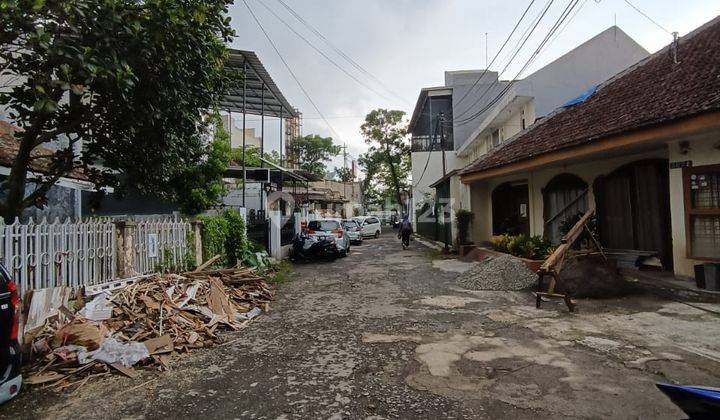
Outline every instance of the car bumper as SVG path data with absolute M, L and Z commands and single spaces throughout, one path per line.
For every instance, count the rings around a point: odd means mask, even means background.
M 22 382 L 22 376 L 19 374 L 14 377 L 1 384 L 0 385 L 0 404 L 4 403 L 9 400 L 15 397 L 19 392 L 21 388 Z
M 349 233 L 347 234 L 349 240 L 355 242 L 363 240 L 362 239 L 362 235 L 361 237 L 360 233 L 356 232 L 357 233 Z

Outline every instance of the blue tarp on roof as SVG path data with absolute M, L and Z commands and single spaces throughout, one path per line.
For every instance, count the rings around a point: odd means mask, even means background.
M 562 105 L 563 108 L 572 107 L 570 106 L 576 105 L 585 101 L 594 94 L 598 87 L 598 85 L 593 85 L 577 97 L 569 100 Z

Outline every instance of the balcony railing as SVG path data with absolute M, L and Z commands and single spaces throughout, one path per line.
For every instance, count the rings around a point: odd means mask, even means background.
M 446 138 L 441 142 L 440 138 L 432 138 L 429 136 L 413 136 L 411 140 L 411 152 L 417 152 L 436 151 L 447 150 L 445 151 L 453 150 L 453 143 L 451 137 L 450 139 Z

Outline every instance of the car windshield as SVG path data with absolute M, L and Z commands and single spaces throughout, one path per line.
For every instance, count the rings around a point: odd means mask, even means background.
M 344 221 L 343 223 L 343 227 L 347 229 L 348 228 L 354 228 L 358 227 L 358 223 L 355 221 Z
M 310 221 L 308 224 L 308 229 L 318 231 L 331 231 L 339 228 L 339 222 L 332 220 L 325 220 L 323 221 Z

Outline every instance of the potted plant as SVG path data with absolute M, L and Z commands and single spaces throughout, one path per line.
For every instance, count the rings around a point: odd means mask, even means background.
M 464 209 L 460 209 L 456 211 L 455 215 L 458 233 L 457 242 L 457 247 L 459 250 L 460 256 L 466 255 L 471 250 L 475 248 L 472 241 L 469 240 L 471 223 L 473 218 L 473 213 Z

